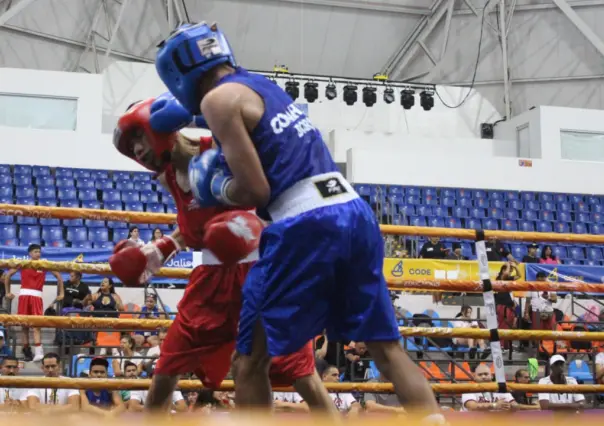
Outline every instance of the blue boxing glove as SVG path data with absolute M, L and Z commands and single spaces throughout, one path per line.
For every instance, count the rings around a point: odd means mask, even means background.
M 181 105 L 178 101 L 170 92 L 166 92 L 155 99 L 150 108 L 150 117 L 149 121 L 152 129 L 157 132 L 166 133 L 172 133 L 188 126 L 193 120 L 193 115 Z
M 228 188 L 233 179 L 229 172 L 222 166 L 219 160 L 220 156 L 220 152 L 215 149 L 210 149 L 205 151 L 201 154 L 192 158 L 189 164 L 188 173 L 189 181 L 194 197 L 202 207 L 210 207 L 218 205 L 237 205 L 228 198 L 227 192 Z

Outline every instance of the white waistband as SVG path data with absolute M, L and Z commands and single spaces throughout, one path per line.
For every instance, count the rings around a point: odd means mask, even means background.
M 307 212 L 321 207 L 345 203 L 358 198 L 360 198 L 354 189 L 339 172 L 331 172 L 318 175 L 299 181 L 283 193 L 266 208 L 273 222 L 275 222 Z
M 20 289 L 19 294 L 21 296 L 28 296 L 43 297 L 43 292 L 38 290 L 28 289 Z
M 213 252 L 207 249 L 203 249 L 199 252 L 201 257 L 200 262 L 194 262 L 193 267 L 201 265 L 221 265 L 222 263 L 216 257 Z M 253 252 L 245 258 L 238 262 L 240 263 L 248 263 L 253 262 L 258 260 L 259 255 L 257 250 Z

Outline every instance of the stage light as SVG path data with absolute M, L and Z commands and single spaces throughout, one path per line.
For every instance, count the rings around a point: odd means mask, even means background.
M 363 91 L 363 97 L 362 95 L 363 102 L 367 107 L 371 107 L 377 102 L 376 89 L 375 87 L 368 86 L 363 88 L 362 93 Z
M 430 111 L 434 106 L 434 101 L 433 94 L 430 92 L 426 91 L 422 91 L 420 94 L 420 104 L 425 111 Z
M 346 104 L 350 106 L 354 105 L 358 99 L 357 88 L 356 86 L 352 85 L 348 84 L 350 85 L 346 85 L 343 89 L 344 90 L 343 97 L 343 98 Z
M 307 101 L 307 102 L 312 103 L 318 98 L 318 84 L 314 82 L 310 81 L 304 84 L 304 96 Z
M 328 100 L 332 100 L 336 98 L 337 96 L 337 92 L 336 85 L 333 83 L 331 83 L 326 86 L 325 95 Z
M 401 91 L 401 105 L 402 105 L 404 109 L 408 110 L 412 108 L 415 104 L 415 100 L 414 95 L 415 95 L 415 91 L 411 89 L 406 89 Z
M 394 102 L 395 100 L 395 94 L 393 89 L 391 88 L 387 88 L 384 90 L 383 99 L 386 104 L 390 104 Z
M 294 100 L 296 100 L 299 96 L 299 82 L 291 80 L 285 83 L 285 90 L 288 95 Z

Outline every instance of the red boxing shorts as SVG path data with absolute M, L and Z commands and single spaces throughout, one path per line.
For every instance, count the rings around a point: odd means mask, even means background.
M 32 315 L 39 316 L 43 315 L 43 301 L 42 297 L 26 295 L 20 295 L 18 299 L 18 315 Z

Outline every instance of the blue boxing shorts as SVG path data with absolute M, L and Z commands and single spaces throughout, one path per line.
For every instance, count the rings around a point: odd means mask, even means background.
M 392 341 L 400 338 L 394 311 L 383 274 L 384 244 L 378 224 L 368 204 L 357 195 L 346 181 L 352 196 L 346 202 L 330 204 L 277 220 L 263 231 L 260 244 L 260 260 L 250 269 L 243 288 L 243 304 L 240 318 L 237 351 L 243 354 L 251 354 L 254 326 L 259 319 L 266 333 L 269 355 L 273 357 L 292 353 L 303 347 L 307 342 L 327 329 L 328 337 L 337 341 Z

